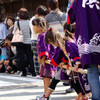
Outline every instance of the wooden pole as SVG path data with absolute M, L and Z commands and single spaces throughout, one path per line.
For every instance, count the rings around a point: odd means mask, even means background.
M 26 1 L 22 0 L 22 7 L 25 7 L 25 2 Z
M 1 2 L 0 4 L 0 16 L 1 14 Z

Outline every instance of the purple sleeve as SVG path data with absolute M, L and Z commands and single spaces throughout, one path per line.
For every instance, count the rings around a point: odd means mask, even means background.
M 64 58 L 64 54 L 62 50 L 58 47 L 57 46 L 55 54 L 51 61 L 51 62 L 56 68 L 62 61 L 63 56 Z
M 77 8 L 77 4 L 78 0 L 75 0 L 72 6 L 72 7 L 68 12 L 69 17 L 70 19 L 70 23 L 76 22 L 76 16 Z
M 52 59 L 51 62 L 56 68 L 60 63 L 61 61 L 62 63 L 62 56 L 63 56 L 60 48 L 58 47 L 57 46 L 55 54 Z
M 63 56 L 62 60 L 64 63 L 68 63 L 69 62 L 66 56 L 64 54 L 64 58 Z
M 39 42 L 40 54 L 40 58 L 42 58 L 44 56 L 49 57 L 48 50 L 47 51 L 47 46 L 44 40 L 44 35 L 42 35 Z
M 77 63 L 75 62 L 80 61 L 80 59 L 77 45 L 75 43 L 71 43 L 67 41 L 66 42 L 66 51 L 70 54 L 69 57 L 72 61 L 73 59 L 73 63 Z

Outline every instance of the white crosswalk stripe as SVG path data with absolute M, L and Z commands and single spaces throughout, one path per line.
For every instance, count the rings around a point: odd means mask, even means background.
M 34 86 L 39 85 L 43 85 L 43 80 L 42 79 L 38 79 L 35 77 L 30 76 L 24 77 L 22 77 L 17 75 L 5 74 L 1 74 L 0 72 L 0 89 L 3 89 L 4 87 L 11 86 L 16 86 L 20 85 L 23 86 L 29 85 Z M 39 83 L 39 84 L 38 85 L 38 83 Z
M 41 79 L 36 79 L 36 78 L 31 76 L 23 77 L 17 75 L 5 74 L 1 74 L 0 72 L 0 100 L 24 100 L 22 99 L 27 100 L 36 100 L 36 96 L 43 94 L 44 92 L 43 80 Z M 71 86 L 65 86 L 61 85 L 64 83 L 60 82 L 57 86 L 55 90 L 52 94 L 51 96 L 51 100 L 75 100 L 75 97 L 78 95 L 74 92 L 72 93 L 68 93 L 68 94 L 64 91 L 70 87 Z M 18 86 L 20 86 L 20 84 L 28 84 L 29 87 L 27 87 L 27 85 L 23 88 L 24 87 L 20 88 L 22 87 L 15 88 Z M 29 85 L 29 84 L 33 84 L 34 85 Z M 6 88 L 1 88 L 1 87 L 5 87 Z M 13 86 L 12 87 L 12 88 L 9 87 Z M 39 84 L 41 85 L 38 85 Z M 37 85 L 39 86 L 36 86 Z
M 0 78 L 4 78 L 2 79 L 6 78 L 4 79 L 17 80 L 22 81 L 35 82 L 44 82 L 41 80 L 32 78 L 26 77 L 19 77 L 11 76 L 13 77 L 9 76 L 6 76 L 0 75 Z
M 0 87 L 5 86 L 14 85 L 18 85 L 18 84 L 11 82 L 0 81 Z

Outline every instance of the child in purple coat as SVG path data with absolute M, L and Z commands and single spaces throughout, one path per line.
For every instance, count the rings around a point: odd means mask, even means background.
M 47 44 L 50 44 L 54 46 L 61 47 L 59 48 L 63 51 L 66 51 L 63 53 L 66 55 L 65 53 L 66 52 L 68 55 L 70 59 L 73 66 L 74 66 L 74 70 L 70 73 L 69 77 L 71 78 L 71 84 L 75 89 L 78 95 L 79 96 L 75 99 L 78 100 L 88 100 L 88 98 L 85 98 L 85 94 L 90 92 L 90 89 L 88 83 L 87 78 L 85 74 L 83 75 L 78 73 L 76 73 L 77 75 L 75 76 L 79 76 L 75 79 L 72 77 L 74 77 L 73 73 L 74 75 L 73 71 L 76 71 L 77 72 L 77 68 L 80 67 L 81 67 L 80 57 L 79 57 L 77 45 L 74 43 L 68 34 L 70 34 L 70 33 L 67 29 L 66 32 L 67 37 L 62 37 L 59 32 L 60 31 L 55 30 L 57 29 L 51 28 L 47 31 L 47 32 L 45 36 L 45 40 Z M 75 86 L 76 85 L 78 86 Z
M 37 18 L 32 21 L 32 25 L 34 26 L 33 29 L 36 34 L 39 33 L 37 43 L 37 47 L 38 57 L 38 61 L 41 65 L 41 69 L 40 74 L 42 78 L 43 76 L 44 86 L 44 92 L 46 92 L 48 87 L 50 84 L 50 78 L 54 77 L 57 72 L 57 68 L 49 64 L 47 64 L 46 65 L 45 60 L 51 60 L 53 55 L 54 55 L 55 49 L 52 45 L 49 44 L 48 46 L 45 42 L 45 32 L 47 28 L 47 24 L 45 20 L 46 19 L 41 18 Z

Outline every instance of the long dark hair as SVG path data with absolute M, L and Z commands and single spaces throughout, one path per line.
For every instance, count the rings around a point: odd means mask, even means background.
M 46 44 L 50 44 L 48 43 L 53 42 L 55 45 L 56 41 L 61 49 L 65 49 L 65 39 L 63 39 L 63 37 L 59 32 L 59 31 L 53 28 L 52 28 L 48 29 L 48 30 L 45 35 L 45 40 Z
M 75 23 L 71 24 L 67 24 L 67 22 L 64 24 L 65 36 L 68 36 L 73 39 L 74 38 L 75 28 Z

